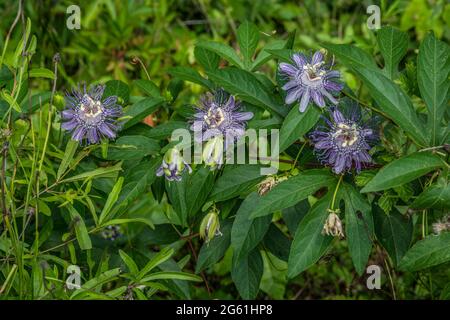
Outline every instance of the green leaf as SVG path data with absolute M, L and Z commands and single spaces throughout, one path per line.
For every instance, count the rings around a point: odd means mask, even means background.
M 83 219 L 77 211 L 73 206 L 69 204 L 67 206 L 70 216 L 72 220 L 75 231 L 75 234 L 80 247 L 83 250 L 87 250 L 92 249 L 92 245 L 90 237 Z
M 426 105 L 428 112 L 428 127 L 431 137 L 431 146 L 440 143 L 440 129 L 444 122 L 443 117 L 445 112 L 448 108 L 448 101 L 450 90 L 450 82 L 449 80 L 450 66 L 449 46 L 445 43 L 436 39 L 433 33 L 429 33 L 422 42 L 419 50 L 417 70 L 417 80 L 421 95 Z
M 149 80 L 143 79 L 138 79 L 133 82 L 140 90 L 146 94 L 151 97 L 158 98 L 162 98 L 160 91 L 160 88 L 153 82 Z
M 363 274 L 371 252 L 372 246 L 372 237 L 374 230 L 372 212 L 371 206 L 363 196 L 349 184 L 344 183 L 339 191 L 345 204 L 345 232 L 349 248 L 349 251 L 355 268 L 359 275 Z
M 288 277 L 293 278 L 316 263 L 326 251 L 330 244 L 333 237 L 321 234 L 323 227 L 328 215 L 327 209 L 330 209 L 332 191 L 328 193 L 314 204 L 304 218 L 300 221 L 291 246 L 288 263 Z
M 156 267 L 162 263 L 166 261 L 173 255 L 174 251 L 174 249 L 170 247 L 165 247 L 167 248 L 164 248 L 150 259 L 150 260 L 142 270 L 138 273 L 137 278 L 138 279 L 142 279 Z
M 123 251 L 119 249 L 119 254 L 122 259 L 128 268 L 131 274 L 136 275 L 139 271 L 138 267 L 132 258 Z
M 150 138 L 157 139 L 159 139 L 158 140 L 167 138 L 171 136 L 174 130 L 179 129 L 188 129 L 188 124 L 184 121 L 168 121 L 170 122 L 163 123 L 158 125 L 158 126 L 151 128 L 150 127 L 148 131 L 145 135 Z
M 203 78 L 195 69 L 188 67 L 174 67 L 169 69 L 169 73 L 174 77 L 176 77 L 182 80 L 195 83 L 205 87 L 213 91 L 215 87 L 213 83 L 207 79 Z
M 140 122 L 147 116 L 155 112 L 165 101 L 164 99 L 160 98 L 146 98 L 141 100 L 126 108 L 124 112 L 124 117 L 132 117 L 124 121 L 122 125 L 123 129 L 127 129 Z
M 108 196 L 108 197 L 100 215 L 98 223 L 101 225 L 105 222 L 106 222 L 109 214 L 113 206 L 117 201 L 122 188 L 123 183 L 124 179 L 123 177 L 120 177 L 115 184 L 112 189 Z
M 113 177 L 117 174 L 118 171 L 122 170 L 121 166 L 123 166 L 121 162 L 109 167 L 104 167 L 98 168 L 94 170 L 78 174 L 60 181 L 63 182 L 70 182 L 88 179 L 100 178 Z
M 194 49 L 194 54 L 197 61 L 205 70 L 213 70 L 218 68 L 219 67 L 220 59 L 219 55 L 218 55 L 212 51 L 209 50 L 202 47 L 196 46 Z
M 160 149 L 158 141 L 144 136 L 136 135 L 132 135 L 128 136 L 122 136 L 117 139 L 114 144 L 108 144 L 108 149 L 107 156 L 102 158 L 109 160 L 126 160 L 141 159 L 148 155 L 152 155 L 157 153 Z
M 139 281 L 141 282 L 139 283 L 144 283 L 149 281 L 160 280 L 177 280 L 192 281 L 199 282 L 203 281 L 202 278 L 196 275 L 188 273 L 171 271 L 163 271 L 161 272 L 157 272 L 145 277 Z
M 292 206 L 311 195 L 322 187 L 328 186 L 335 181 L 335 177 L 330 174 L 328 170 L 318 169 L 314 169 L 301 172 L 299 175 L 292 177 L 280 183 L 265 195 L 259 197 L 252 208 L 246 214 L 253 218 L 267 215 L 275 211 L 284 209 Z
M 243 100 L 270 111 L 274 114 L 284 117 L 288 112 L 288 110 L 284 104 L 277 101 L 272 93 L 267 91 L 264 85 L 251 73 L 247 71 L 238 69 L 233 67 L 223 69 L 207 71 L 209 78 L 217 84 L 232 94 L 237 95 Z
M 193 216 L 200 210 L 213 186 L 214 180 L 214 175 L 207 167 L 203 166 L 191 174 L 185 172 L 181 181 L 171 181 L 173 182 L 166 181 L 166 188 L 168 196 L 173 207 L 183 225 L 186 223 L 188 218 Z
M 386 250 L 396 266 L 403 256 L 407 251 L 411 243 L 413 235 L 413 225 L 411 220 L 405 216 L 401 215 L 395 208 L 388 215 L 378 207 L 373 207 L 375 231 L 377 237 L 379 241 Z
M 91 279 L 82 285 L 80 289 L 75 290 L 70 297 L 71 300 L 75 300 L 80 298 L 85 292 L 91 293 L 95 293 L 94 290 L 96 288 L 101 288 L 105 284 L 109 282 L 114 281 L 120 273 L 120 268 L 116 268 L 104 272 L 100 274 L 100 275 L 96 277 Z
M 119 218 L 117 219 L 113 219 L 103 223 L 104 228 L 105 227 L 111 225 L 116 225 L 134 223 L 141 223 L 145 224 L 151 228 L 154 229 L 155 227 L 151 220 L 147 218 Z
M 231 276 L 234 283 L 238 291 L 242 298 L 247 300 L 251 299 L 255 299 L 258 292 L 263 272 L 263 263 L 260 252 L 257 250 L 253 250 L 249 255 L 237 260 L 233 259 L 233 263 L 231 271 Z
M 231 232 L 231 243 L 234 250 L 234 254 L 238 260 L 242 259 L 250 253 L 262 240 L 268 229 L 272 219 L 272 215 L 266 215 L 266 216 L 254 219 L 249 219 L 250 212 L 255 209 L 260 197 L 258 193 L 252 192 L 241 205 L 236 215 Z
M 70 164 L 77 149 L 79 142 L 71 139 L 67 143 L 64 155 L 57 172 L 57 180 L 59 180 L 66 170 Z
M 122 210 L 130 204 L 139 196 L 149 188 L 151 184 L 155 181 L 156 177 L 156 172 L 157 168 L 161 165 L 161 158 L 156 158 L 149 161 L 145 161 L 141 163 L 136 166 L 125 176 L 125 180 L 123 188 L 116 205 L 112 211 L 112 215 L 116 217 L 116 211 Z
M 360 192 L 373 192 L 388 189 L 399 186 L 416 179 L 440 167 L 444 166 L 444 162 L 438 156 L 428 152 L 417 152 L 391 162 L 383 167 L 375 176 Z
M 210 200 L 216 202 L 228 200 L 237 196 L 249 190 L 262 180 L 264 179 L 260 172 L 261 167 L 258 165 L 226 165 L 223 174 L 218 178 L 210 195 Z
M 443 209 L 450 209 L 450 185 L 447 180 L 442 182 L 432 185 L 422 192 L 414 201 L 410 206 L 412 208 L 417 208 L 424 209 L 428 208 Z
M 381 53 L 383 56 L 385 65 L 384 70 L 389 78 L 392 80 L 394 80 L 398 72 L 398 65 L 400 61 L 406 53 L 408 48 L 408 38 L 407 34 L 397 29 L 390 26 L 386 26 L 377 31 L 377 39 L 380 49 Z
M 221 223 L 220 230 L 223 235 L 214 237 L 209 243 L 203 243 L 199 253 L 195 271 L 197 274 L 203 270 L 213 265 L 221 259 L 224 255 L 226 251 L 229 247 L 231 242 L 231 229 L 232 225 L 231 221 L 228 219 Z
M 259 41 L 259 31 L 257 27 L 252 23 L 246 21 L 241 24 L 237 30 L 237 40 L 242 54 L 244 58 L 244 64 L 247 70 L 250 69 L 253 55 L 254 54 Z
M 129 86 L 125 83 L 119 80 L 110 80 L 105 83 L 106 88 L 105 89 L 103 95 L 103 99 L 104 99 L 110 96 L 115 96 L 119 97 L 123 100 L 125 104 L 128 103 L 130 95 L 130 91 Z
M 265 248 L 278 258 L 284 261 L 288 261 L 291 242 L 287 236 L 274 224 L 270 224 L 269 230 L 265 235 L 263 240 L 263 244 Z
M 22 111 L 18 103 L 17 102 L 6 89 L 2 89 L 0 93 L 0 97 L 8 103 L 10 107 L 11 107 L 16 111 L 20 113 Z
M 283 48 L 279 49 L 268 49 L 267 52 L 273 57 L 277 58 L 277 59 L 288 63 L 292 63 L 292 57 L 295 51 L 291 49 L 288 49 Z
M 322 46 L 331 52 L 338 58 L 340 62 L 353 69 L 360 68 L 368 68 L 376 72 L 380 73 L 381 71 L 376 64 L 372 57 L 368 53 L 361 49 L 357 47 L 351 45 L 343 44 L 325 44 Z
M 242 64 L 241 60 L 233 48 L 225 44 L 217 42 L 211 41 L 202 41 L 197 44 L 197 46 L 206 49 L 215 53 L 237 67 L 243 68 L 243 64 Z
M 54 79 L 54 73 L 50 70 L 46 68 L 34 68 L 29 71 L 29 77 L 41 78 L 45 78 Z
M 418 241 L 404 256 L 400 262 L 399 265 L 400 270 L 414 272 L 442 264 L 450 261 L 450 233 L 444 232 L 439 235 L 431 235 L 422 240 Z
M 388 117 L 400 127 L 418 144 L 422 146 L 427 145 L 427 138 L 422 124 L 417 116 L 410 98 L 406 95 L 400 87 L 380 72 L 380 70 L 375 64 L 370 56 L 362 50 L 350 45 L 326 45 L 325 47 L 337 56 L 341 62 L 345 64 L 352 69 L 355 74 L 359 76 L 367 88 L 370 94 L 380 107 L 381 111 L 385 113 Z
M 310 106 L 304 113 L 300 113 L 297 106 L 294 105 L 284 120 L 280 130 L 280 152 L 282 152 L 288 148 L 292 143 L 301 137 L 305 134 L 316 124 L 320 117 L 320 112 L 317 108 Z
M 271 42 L 265 45 L 265 46 L 258 54 L 253 62 L 252 66 L 251 71 L 255 71 L 257 69 L 272 58 L 272 54 L 269 52 L 272 50 L 276 50 L 285 48 L 287 44 L 287 40 L 275 40 Z

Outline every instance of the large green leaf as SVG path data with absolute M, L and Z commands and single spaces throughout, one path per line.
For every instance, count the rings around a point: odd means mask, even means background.
M 201 248 L 199 253 L 197 262 L 195 272 L 198 273 L 204 269 L 209 267 L 213 265 L 221 259 L 230 245 L 231 241 L 231 229 L 232 225 L 231 221 L 228 219 L 221 223 L 220 230 L 223 235 L 214 237 L 209 243 L 204 243 Z
M 214 84 L 212 84 L 209 80 L 202 77 L 195 69 L 188 67 L 182 67 L 178 66 L 180 67 L 174 67 L 169 69 L 169 73 L 173 76 L 183 80 L 195 83 L 205 87 L 211 90 L 215 89 L 214 88 Z
M 422 42 L 419 50 L 417 70 L 417 79 L 421 95 L 425 102 L 428 112 L 428 128 L 430 131 L 432 146 L 441 142 L 439 136 L 440 128 L 443 123 L 443 116 L 448 106 L 448 102 L 450 90 L 450 82 L 449 80 L 450 66 L 449 46 L 445 43 L 436 39 L 433 33 L 429 33 Z
M 450 209 L 450 184 L 443 179 L 443 180 L 437 183 L 432 185 L 422 192 L 414 201 L 411 205 L 411 208 L 417 208 L 424 209 L 428 208 L 443 209 Z
M 323 46 L 334 54 L 338 58 L 340 62 L 351 68 L 368 68 L 375 72 L 381 73 L 381 71 L 376 64 L 374 60 L 368 53 L 361 49 L 357 47 L 351 45 L 343 44 L 324 44 Z
M 158 141 L 144 136 L 136 135 L 131 135 L 129 136 L 122 136 L 117 139 L 114 144 L 109 144 L 107 154 L 105 158 L 109 160 L 122 160 L 141 159 L 148 155 L 155 154 L 160 150 L 160 147 Z M 100 156 L 100 151 L 96 155 Z
M 255 299 L 259 289 L 259 287 L 263 272 L 263 263 L 260 252 L 256 249 L 248 255 L 240 259 L 234 259 L 231 271 L 231 276 L 236 287 L 239 293 L 243 299 Z
M 289 253 L 291 244 L 291 240 L 274 224 L 270 224 L 269 229 L 264 237 L 263 242 L 264 247 L 269 251 L 275 256 L 281 260 L 288 261 Z
M 272 219 L 272 215 L 266 215 L 266 216 L 254 219 L 249 219 L 249 215 L 256 206 L 260 197 L 258 193 L 252 192 L 242 204 L 236 214 L 231 233 L 231 241 L 235 255 L 238 260 L 248 255 L 250 251 L 254 249 L 262 240 L 268 229 Z
M 237 40 L 242 54 L 244 58 L 244 63 L 246 70 L 250 69 L 251 65 L 252 58 L 258 44 L 259 38 L 259 31 L 257 27 L 252 23 L 245 21 L 239 27 L 237 31 Z
M 450 261 L 450 233 L 446 232 L 437 235 L 431 235 L 422 240 L 418 241 L 404 256 L 400 262 L 399 267 L 401 270 L 413 272 L 432 267 Z
M 371 206 L 363 196 L 349 184 L 344 183 L 340 189 L 340 193 L 345 204 L 345 232 L 349 248 L 349 251 L 355 268 L 359 275 L 363 275 L 372 247 L 372 239 L 374 228 Z
M 397 209 L 393 209 L 388 215 L 383 210 L 376 206 L 373 206 L 373 210 L 375 230 L 376 235 L 379 241 L 386 250 L 396 265 L 407 251 L 411 243 L 413 234 L 413 225 L 411 219 L 400 214 Z
M 185 172 L 181 181 L 174 181 L 170 182 L 166 181 L 166 188 L 170 201 L 178 216 L 183 224 L 187 223 L 188 217 L 192 217 L 201 208 L 213 186 L 214 180 L 214 174 L 206 167 L 201 167 L 190 175 Z
M 377 39 L 381 52 L 383 56 L 385 65 L 384 70 L 389 78 L 392 80 L 394 80 L 398 72 L 398 65 L 400 61 L 406 53 L 408 46 L 408 38 L 407 34 L 397 29 L 390 26 L 386 26 L 377 31 Z
M 119 80 L 110 80 L 105 83 L 105 89 L 103 95 L 103 99 L 110 96 L 116 96 L 120 98 L 125 102 L 123 103 L 128 103 L 130 95 L 130 91 L 129 86 L 125 83 Z
M 210 195 L 210 200 L 218 202 L 228 200 L 241 194 L 248 191 L 265 177 L 260 174 L 261 167 L 258 165 L 226 165 L 223 174 L 218 178 Z
M 242 64 L 241 60 L 233 48 L 225 44 L 212 41 L 202 41 L 197 44 L 197 46 L 211 51 L 215 53 L 229 62 L 235 66 L 243 68 L 243 64 Z
M 327 209 L 330 208 L 332 192 L 328 192 L 326 195 L 315 203 L 307 214 L 301 221 L 298 226 L 290 251 L 288 263 L 288 277 L 293 278 L 316 263 L 325 252 L 331 243 L 332 237 L 322 234 L 323 227 L 328 215 Z
M 194 50 L 194 54 L 196 59 L 199 64 L 203 66 L 206 70 L 219 68 L 218 67 L 220 62 L 220 58 L 217 54 L 212 51 L 209 50 L 202 47 L 196 46 Z
M 312 170 L 305 171 L 280 183 L 265 195 L 258 198 L 253 207 L 248 210 L 247 215 L 252 218 L 268 215 L 275 211 L 284 209 L 292 206 L 311 195 L 318 190 L 331 184 L 335 181 L 335 177 L 330 174 L 328 170 L 320 169 L 314 169 Z M 244 202 L 247 202 L 247 198 Z
M 280 131 L 280 152 L 285 150 L 295 141 L 301 137 L 309 131 L 317 122 L 321 114 L 317 108 L 313 107 L 309 107 L 304 113 L 300 113 L 297 106 L 295 104 L 285 118 Z
M 112 211 L 112 213 L 115 217 L 117 211 L 122 211 L 138 197 L 147 190 L 156 178 L 156 169 L 160 166 L 161 162 L 161 158 L 157 158 L 150 160 L 146 160 L 136 166 L 126 174 L 124 184 L 116 205 Z
M 392 162 L 383 167 L 369 182 L 360 192 L 373 192 L 388 189 L 399 186 L 418 178 L 440 167 L 444 166 L 444 162 L 438 156 L 428 152 L 416 152 Z
M 267 91 L 265 86 L 250 72 L 232 67 L 221 69 L 207 71 L 209 78 L 217 84 L 229 92 L 238 96 L 243 100 L 260 107 L 266 109 L 279 116 L 285 116 L 288 112 L 288 110 L 284 104 L 276 100 L 271 92 Z
M 427 145 L 428 140 L 423 125 L 419 120 L 409 97 L 403 91 L 400 87 L 382 73 L 367 53 L 351 45 L 326 45 L 327 48 L 338 57 L 341 62 L 345 64 L 355 72 L 367 87 L 370 94 L 380 107 L 381 111 L 385 113 L 388 117 L 404 130 L 417 143 L 423 146 Z
M 126 108 L 124 112 L 124 116 L 132 117 L 124 121 L 122 125 L 123 129 L 126 129 L 140 122 L 147 116 L 151 114 L 157 110 L 165 101 L 164 99 L 160 98 L 146 98 L 141 100 Z

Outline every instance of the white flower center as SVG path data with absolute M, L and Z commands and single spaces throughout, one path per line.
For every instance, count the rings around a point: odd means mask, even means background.
M 359 132 L 358 127 L 354 124 L 350 125 L 343 123 L 338 123 L 337 126 L 338 129 L 333 133 L 333 137 L 338 144 L 342 147 L 350 147 L 354 145 L 358 140 L 359 136 Z
M 225 116 L 223 111 L 219 106 L 219 108 L 212 109 L 214 108 L 209 109 L 207 113 L 204 117 L 205 122 L 211 127 L 209 128 L 215 128 L 219 126 L 225 120 Z

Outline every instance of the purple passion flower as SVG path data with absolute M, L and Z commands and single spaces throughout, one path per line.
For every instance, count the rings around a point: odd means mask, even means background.
M 332 167 L 334 173 L 339 174 L 348 171 L 354 167 L 359 174 L 363 165 L 371 163 L 372 159 L 368 152 L 371 148 L 368 143 L 376 139 L 372 129 L 360 124 L 360 117 L 359 112 L 354 111 L 348 119 L 336 108 L 330 111 L 332 120 L 325 119 L 327 127 L 319 127 L 309 135 L 314 145 L 314 150 L 320 161 Z
M 219 90 L 213 95 L 209 92 L 201 98 L 201 106 L 196 109 L 191 130 L 194 131 L 195 140 L 199 143 L 209 140 L 211 138 L 219 136 L 226 137 L 226 144 L 228 144 L 235 141 L 245 134 L 246 121 L 250 120 L 253 116 L 253 112 L 237 112 L 241 107 L 240 103 L 235 101 L 235 98 L 231 95 L 226 94 L 223 90 Z
M 292 59 L 293 64 L 283 63 L 279 63 L 279 71 L 282 77 L 285 77 L 288 81 L 282 88 L 286 93 L 285 104 L 291 104 L 296 101 L 299 101 L 299 111 L 303 113 L 311 100 L 319 107 L 325 107 L 325 96 L 332 104 L 337 104 L 337 99 L 332 95 L 340 92 L 343 88 L 343 84 L 333 81 L 340 78 L 340 72 L 331 70 L 332 64 L 326 66 L 323 54 L 318 50 L 310 59 L 300 53 L 293 54 Z
M 66 95 L 66 109 L 61 114 L 63 122 L 61 126 L 64 129 L 72 133 L 72 139 L 81 142 L 86 139 L 87 144 L 97 144 L 102 138 L 115 139 L 119 127 L 116 119 L 122 115 L 122 110 L 121 106 L 117 104 L 117 96 L 111 96 L 103 100 L 102 97 L 105 87 L 104 85 L 99 85 L 93 86 L 88 92 L 84 84 L 82 92 L 80 89 L 74 90 Z
M 171 181 L 181 181 L 182 175 L 187 168 L 190 174 L 192 170 L 188 163 L 184 160 L 179 150 L 175 148 L 170 148 L 165 154 L 161 165 L 156 172 L 156 176 L 165 176 L 166 180 Z

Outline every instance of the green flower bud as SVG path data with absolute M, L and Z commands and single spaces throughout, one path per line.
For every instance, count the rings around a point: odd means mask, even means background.
M 206 243 L 208 243 L 216 236 L 220 236 L 223 234 L 220 232 L 219 213 L 217 210 L 212 210 L 204 217 L 201 223 L 199 232 L 200 234 L 200 238 L 205 240 Z
M 208 141 L 203 148 L 202 159 L 206 165 L 211 167 L 211 170 L 214 170 L 222 165 L 223 161 L 224 142 L 222 136 L 216 136 Z

